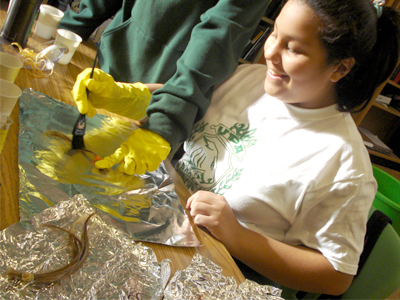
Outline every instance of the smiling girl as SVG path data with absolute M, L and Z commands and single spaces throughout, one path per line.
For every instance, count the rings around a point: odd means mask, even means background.
M 357 271 L 359 258 L 362 251 L 368 216 L 377 188 L 368 154 L 355 124 L 349 112 L 361 108 L 368 102 L 377 86 L 389 76 L 399 59 L 398 16 L 391 8 L 375 6 L 368 0 L 288 0 L 276 20 L 273 31 L 265 44 L 266 65 L 243 65 L 215 91 L 211 105 L 206 114 L 194 127 L 191 137 L 185 144 L 186 153 L 176 166 L 187 186 L 194 193 L 188 200 L 187 207 L 196 224 L 206 228 L 223 243 L 244 270 L 248 268 L 283 286 L 302 291 L 338 295 L 346 291 Z

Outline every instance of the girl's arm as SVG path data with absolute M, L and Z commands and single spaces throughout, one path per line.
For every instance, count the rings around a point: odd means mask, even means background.
M 205 227 L 218 239 L 225 245 L 230 254 L 264 276 L 286 287 L 307 292 L 339 295 L 345 292 L 350 285 L 354 276 L 336 271 L 328 260 L 320 252 L 305 247 L 288 245 L 245 228 L 238 222 L 232 210 L 224 197 L 205 191 L 199 191 L 188 199 L 187 207 L 196 225 Z
M 164 85 L 160 83 L 145 83 L 145 86 L 149 89 L 150 93 L 152 93 L 156 90 L 162 87 Z

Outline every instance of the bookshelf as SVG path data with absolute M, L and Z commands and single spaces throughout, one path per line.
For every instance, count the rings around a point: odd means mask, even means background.
M 379 137 L 380 140 L 394 151 L 389 155 L 385 154 L 369 149 L 368 150 L 370 154 L 372 162 L 397 171 L 400 171 L 400 148 L 399 144 L 400 138 L 400 111 L 392 107 L 375 102 L 375 100 L 379 94 L 386 95 L 400 94 L 400 85 L 395 83 L 391 80 L 387 80 L 380 86 L 376 90 L 369 105 L 360 113 L 353 114 L 353 118 L 358 126 L 366 129 L 375 135 Z
M 400 83 L 392 81 L 398 79 L 396 75 L 400 72 L 400 63 L 389 79 L 377 88 L 373 96 L 372 100 L 363 112 L 353 115 L 357 125 L 361 127 L 367 128 L 375 134 L 386 144 L 393 149 L 393 154 L 389 155 L 385 155 L 369 150 L 371 155 L 371 160 L 400 172 L 400 110 L 398 109 L 400 102 L 400 100 L 392 100 L 389 106 L 374 102 L 379 95 L 383 95 L 387 96 L 400 95 Z M 400 0 L 387 0 L 385 4 L 399 11 L 400 9 Z M 396 109 L 394 104 L 396 104 L 397 109 Z

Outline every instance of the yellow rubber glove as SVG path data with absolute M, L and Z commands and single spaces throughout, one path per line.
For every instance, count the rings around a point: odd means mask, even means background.
M 107 169 L 120 162 L 119 171 L 123 172 L 129 175 L 137 174 L 139 175 L 143 174 L 147 171 L 151 172 L 156 170 L 164 159 L 166 159 L 171 149 L 170 144 L 162 137 L 158 134 L 149 130 L 140 128 L 133 131 L 129 138 L 111 155 L 95 163 L 95 167 L 99 169 Z
M 101 108 L 109 111 L 132 119 L 139 120 L 143 118 L 150 101 L 151 94 L 148 88 L 142 83 L 129 83 L 115 82 L 112 76 L 97 68 L 94 70 L 92 79 L 90 78 L 91 68 L 87 68 L 79 74 L 72 90 L 72 95 L 80 113 L 85 114 L 91 118 L 96 114 L 96 108 Z M 89 99 L 87 99 L 86 89 L 89 89 Z

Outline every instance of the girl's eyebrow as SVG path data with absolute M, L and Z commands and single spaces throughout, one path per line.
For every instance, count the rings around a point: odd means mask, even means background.
M 299 42 L 300 43 L 304 45 L 310 45 L 311 43 L 307 37 L 306 35 L 305 38 L 300 38 L 296 36 L 290 35 L 286 35 L 286 38 L 290 40 L 294 40 Z M 274 23 L 274 30 L 275 32 L 278 28 L 278 25 L 276 21 Z

